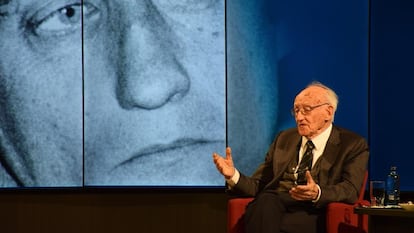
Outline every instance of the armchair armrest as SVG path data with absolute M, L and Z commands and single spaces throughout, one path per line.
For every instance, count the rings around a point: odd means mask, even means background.
M 359 215 L 354 213 L 354 207 L 359 206 L 365 205 L 369 205 L 369 202 L 365 200 L 358 202 L 354 204 L 350 204 L 335 202 L 328 204 L 326 211 L 326 227 L 327 233 L 343 233 L 347 232 L 364 233 L 368 232 L 368 215 Z
M 227 233 L 244 233 L 244 224 L 242 218 L 243 215 L 245 211 L 246 205 L 254 199 L 250 197 L 246 197 L 248 198 L 232 198 L 228 201 L 227 220 Z

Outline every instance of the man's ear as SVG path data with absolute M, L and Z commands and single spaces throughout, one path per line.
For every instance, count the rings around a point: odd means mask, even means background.
M 327 111 L 327 119 L 324 119 L 327 121 L 332 120 L 334 112 L 334 110 L 333 106 L 329 105 L 326 111 Z

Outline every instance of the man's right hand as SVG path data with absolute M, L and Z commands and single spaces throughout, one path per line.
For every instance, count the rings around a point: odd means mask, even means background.
M 234 175 L 235 171 L 235 169 L 232 158 L 231 152 L 231 148 L 227 146 L 226 151 L 226 158 L 223 157 L 216 153 L 213 153 L 213 160 L 218 170 L 226 179 L 230 179 Z

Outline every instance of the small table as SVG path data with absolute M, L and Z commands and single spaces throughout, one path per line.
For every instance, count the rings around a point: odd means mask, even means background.
M 353 211 L 357 214 L 364 214 L 368 215 L 368 227 L 369 233 L 389 233 L 393 232 L 397 233 L 414 233 L 414 211 L 408 211 L 403 209 L 397 208 L 382 208 L 360 207 L 356 207 Z

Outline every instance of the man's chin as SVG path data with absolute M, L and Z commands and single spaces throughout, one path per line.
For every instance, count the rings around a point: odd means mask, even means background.
M 309 132 L 303 129 L 298 128 L 298 131 L 299 135 L 304 136 L 306 136 L 308 133 Z

